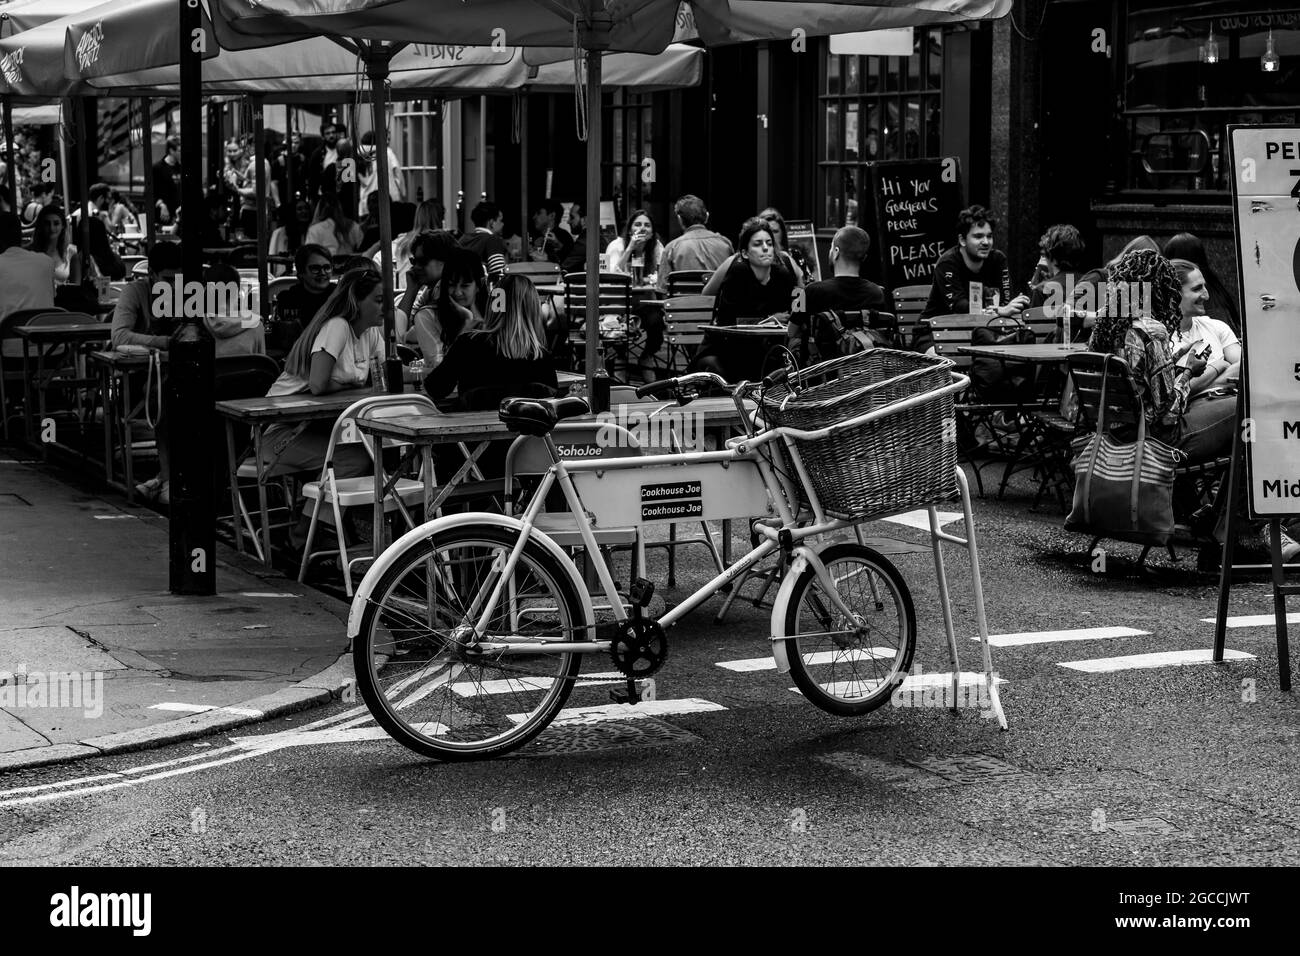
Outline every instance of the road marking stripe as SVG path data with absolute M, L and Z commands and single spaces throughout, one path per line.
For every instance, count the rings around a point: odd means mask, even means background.
M 896 653 L 894 649 L 882 647 L 875 647 L 867 649 L 855 649 L 849 652 L 836 652 L 830 651 L 816 652 L 806 658 L 810 665 L 820 665 L 866 659 L 892 659 Z M 763 658 L 745 659 L 717 662 L 716 666 L 737 672 L 751 672 L 777 669 L 773 656 Z
M 1196 650 L 1173 651 L 1065 662 L 1059 662 L 1059 666 L 1090 673 L 1101 673 L 1135 669 L 1145 669 L 1166 666 L 1181 666 L 1212 663 L 1212 649 L 1198 649 Z M 1224 653 L 1225 660 L 1253 660 L 1256 656 L 1245 652 L 1228 649 Z
M 1006 647 L 1058 642 L 1109 639 L 1148 635 L 1150 632 L 1122 626 L 1058 630 L 1051 631 L 990 635 L 989 640 L 990 645 L 996 647 Z M 975 635 L 972 640 L 979 641 L 979 636 Z
M 649 717 L 727 710 L 724 706 L 707 700 L 696 698 L 644 701 L 637 704 L 613 704 L 574 708 L 566 708 L 560 711 L 552 725 L 567 725 L 594 723 L 603 721 L 637 719 Z M 514 713 L 508 717 L 515 722 L 522 722 L 527 715 Z
M 906 676 L 899 690 L 908 691 L 932 687 L 939 688 L 952 687 L 952 673 L 935 672 Z M 833 695 L 839 696 L 842 691 L 853 689 L 861 689 L 855 696 L 864 696 L 868 692 L 873 691 L 881 684 L 881 679 L 868 679 L 857 681 L 837 681 L 820 685 Z M 985 675 L 981 672 L 959 672 L 959 687 L 975 686 L 985 683 Z M 1002 677 L 994 677 L 994 684 L 999 685 L 1007 683 Z M 790 687 L 791 692 L 802 693 L 797 687 Z
M 882 519 L 889 522 L 928 532 L 930 528 L 928 512 L 926 509 L 920 509 Z M 938 522 L 940 527 L 948 523 L 964 518 L 964 514 L 960 512 L 937 511 Z
M 290 593 L 264 592 L 241 592 L 241 596 L 255 598 L 298 598 L 302 595 Z
M 1274 614 L 1258 614 L 1260 615 L 1231 616 L 1226 619 L 1226 627 L 1231 628 L 1260 627 L 1273 626 L 1276 620 Z M 1300 612 L 1291 612 L 1286 615 L 1286 623 L 1291 624 L 1300 623 Z M 1200 622 L 1212 624 L 1216 623 L 1216 618 L 1202 618 Z

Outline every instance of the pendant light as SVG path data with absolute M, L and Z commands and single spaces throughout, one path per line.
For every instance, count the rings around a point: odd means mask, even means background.
M 1273 35 L 1270 27 L 1268 34 L 1266 44 L 1266 50 L 1261 59 L 1261 69 L 1265 72 L 1278 72 L 1280 68 L 1280 57 L 1275 53 Z

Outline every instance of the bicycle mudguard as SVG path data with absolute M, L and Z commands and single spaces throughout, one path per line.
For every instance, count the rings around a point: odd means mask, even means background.
M 782 580 L 773 603 L 771 618 L 771 639 L 773 655 L 778 673 L 787 674 L 791 669 L 786 651 L 784 627 L 789 603 L 797 579 L 807 568 L 809 563 L 803 554 L 796 552 L 793 559 Z
M 419 540 L 451 529 L 472 525 L 487 525 L 522 533 L 524 526 L 520 519 L 499 514 L 467 512 L 434 519 L 418 526 L 404 534 L 382 553 L 367 571 L 357 589 L 349 611 L 347 630 L 349 640 L 355 639 L 359 634 L 362 617 L 371 593 L 380 578 L 405 550 Z M 551 538 L 534 527 L 530 537 L 553 555 L 565 570 L 582 603 L 587 629 L 594 633 L 595 616 L 587 586 L 571 559 Z

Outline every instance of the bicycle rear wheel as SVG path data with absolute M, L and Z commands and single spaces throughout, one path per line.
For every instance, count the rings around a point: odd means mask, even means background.
M 508 654 L 483 650 L 469 635 L 519 536 L 513 530 L 488 525 L 454 528 L 420 541 L 406 550 L 381 577 L 369 598 L 353 653 L 358 686 L 374 718 L 399 742 L 422 755 L 447 760 L 480 759 L 498 756 L 525 744 L 543 730 L 565 704 L 579 670 L 580 655 L 572 653 Z M 582 603 L 559 560 L 533 540 L 526 543 L 481 640 L 573 641 L 586 625 Z
M 915 615 L 909 590 L 896 568 L 878 552 L 856 543 L 837 543 L 818 553 L 835 583 L 838 595 L 854 616 L 849 620 L 827 596 L 812 567 L 806 568 L 795 582 L 785 618 L 785 647 L 793 678 L 801 692 L 819 708 L 840 716 L 862 715 L 882 705 L 906 677 L 915 648 Z

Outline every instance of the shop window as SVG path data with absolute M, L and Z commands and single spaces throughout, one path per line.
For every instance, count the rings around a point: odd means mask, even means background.
M 868 161 L 941 156 L 941 87 L 943 44 L 942 27 L 916 28 L 912 56 L 835 56 L 824 46 L 819 115 L 819 192 L 825 220 L 818 225 L 833 228 L 858 222 L 859 188 L 864 179 L 859 166 Z
M 1293 123 L 1300 112 L 1300 11 L 1292 4 L 1242 4 L 1233 0 L 1177 5 L 1164 0 L 1130 0 L 1125 20 L 1123 89 L 1126 154 L 1124 185 L 1128 190 L 1192 193 L 1221 201 L 1229 192 L 1226 125 L 1241 123 Z

